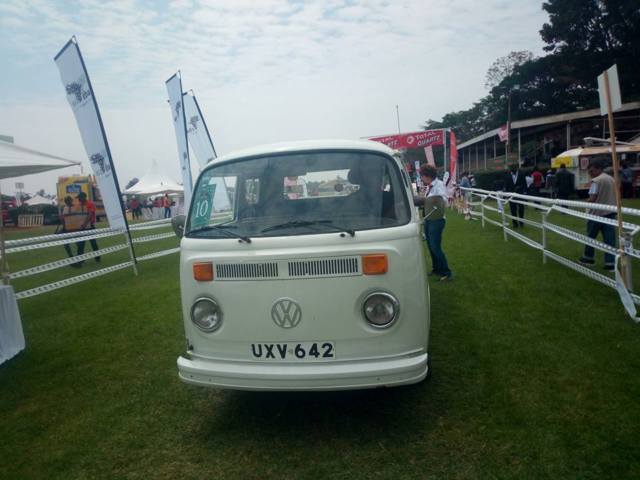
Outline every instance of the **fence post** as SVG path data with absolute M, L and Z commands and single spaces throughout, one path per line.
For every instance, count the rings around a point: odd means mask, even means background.
M 481 198 L 481 223 L 484 230 L 485 227 L 485 208 L 484 203 L 487 197 L 486 195 L 482 195 Z
M 621 260 L 625 263 L 623 271 L 625 272 L 625 281 L 627 290 L 633 291 L 632 278 L 632 264 L 630 255 L 623 255 Z M 627 251 L 632 249 L 632 240 L 631 236 L 628 232 L 623 234 L 622 240 L 623 242 L 623 250 Z
M 547 258 L 546 254 L 547 248 L 547 231 L 546 226 L 547 222 L 547 218 L 553 207 L 552 207 L 543 212 L 542 217 L 542 258 L 543 264 L 547 264 Z
M 503 233 L 504 241 L 507 241 L 507 237 L 506 226 L 507 225 L 505 215 L 506 202 L 500 204 L 502 205 L 501 212 L 501 220 L 503 229 Z M 502 195 L 499 195 L 500 199 L 498 202 L 502 199 Z

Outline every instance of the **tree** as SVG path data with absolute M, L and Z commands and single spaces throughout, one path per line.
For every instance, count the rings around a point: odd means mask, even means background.
M 623 100 L 628 101 L 640 98 L 640 2 L 636 0 L 549 0 L 543 4 L 543 9 L 549 13 L 549 23 L 545 23 L 540 32 L 543 40 L 547 45 L 543 48 L 550 53 L 563 55 L 575 68 L 575 80 L 578 85 L 592 87 L 594 93 L 596 76 L 614 63 L 618 63 Z
M 125 189 L 126 190 L 130 188 L 139 182 L 139 179 L 136 177 L 134 177 L 126 184 Z
M 507 114 L 507 100 L 511 91 L 512 116 L 514 120 L 594 108 L 598 106 L 597 76 L 614 63 L 618 65 L 623 102 L 640 100 L 640 0 L 547 0 L 542 8 L 549 13 L 549 22 L 544 24 L 540 32 L 548 55 L 536 58 L 527 58 L 526 52 L 513 52 L 495 61 L 487 73 L 487 87 L 491 86 L 490 93 L 468 109 L 444 115 L 441 122 L 429 120 L 424 128 L 436 128 L 449 127 L 454 129 L 461 142 L 506 123 Z
M 516 67 L 534 59 L 534 55 L 531 51 L 525 50 L 520 51 L 511 51 L 508 55 L 498 58 L 487 71 L 485 79 L 485 88 L 489 89 L 489 90 L 498 85 L 505 78 L 513 74 L 514 70 Z

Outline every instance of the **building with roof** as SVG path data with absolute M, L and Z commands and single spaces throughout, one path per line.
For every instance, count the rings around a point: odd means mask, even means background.
M 551 158 L 566 150 L 584 145 L 584 137 L 609 138 L 609 131 L 607 118 L 600 115 L 600 108 L 514 121 L 511 124 L 511 153 L 505 156 L 506 144 L 500 141 L 497 128 L 486 132 L 458 145 L 458 172 L 467 171 L 473 172 L 502 169 L 510 163 L 518 163 L 524 166 L 542 165 L 549 166 Z M 625 103 L 614 115 L 617 141 L 628 141 L 640 135 L 640 102 Z

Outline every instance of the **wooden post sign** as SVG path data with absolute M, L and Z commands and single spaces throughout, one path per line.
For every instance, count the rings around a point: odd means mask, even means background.
M 626 255 L 622 245 L 624 241 L 623 222 L 621 208 L 621 198 L 619 172 L 619 163 L 616 150 L 616 139 L 613 112 L 618 110 L 622 107 L 621 95 L 618 76 L 617 65 L 614 65 L 598 76 L 598 90 L 599 94 L 601 115 L 607 115 L 609 126 L 612 162 L 614 174 L 616 198 L 618 231 L 618 239 L 619 251 L 621 258 L 621 264 L 620 268 L 623 280 L 627 288 L 630 288 L 630 278 L 629 259 Z

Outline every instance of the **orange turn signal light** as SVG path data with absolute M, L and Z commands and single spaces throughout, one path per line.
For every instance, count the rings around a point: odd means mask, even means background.
M 193 263 L 193 275 L 195 280 L 202 282 L 209 281 L 213 281 L 214 277 L 213 268 L 213 264 L 210 262 L 203 262 L 199 263 Z
M 378 275 L 387 273 L 388 269 L 388 260 L 386 254 L 371 254 L 367 255 L 362 255 L 362 263 L 363 273 L 366 275 Z

